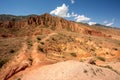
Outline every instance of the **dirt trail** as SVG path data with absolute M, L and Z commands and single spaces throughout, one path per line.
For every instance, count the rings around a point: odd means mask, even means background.
M 48 36 L 41 40 L 41 42 L 43 42 L 50 38 L 51 36 L 56 35 L 58 34 L 56 33 L 52 33 L 48 35 Z

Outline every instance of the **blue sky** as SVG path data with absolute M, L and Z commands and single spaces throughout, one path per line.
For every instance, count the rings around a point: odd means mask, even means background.
M 0 0 L 0 14 L 5 14 L 22 15 L 37 14 L 50 13 L 50 14 L 59 16 L 67 19 L 72 20 L 79 22 L 86 22 L 90 24 L 91 25 L 97 23 L 98 23 L 110 26 L 120 27 L 120 0 Z

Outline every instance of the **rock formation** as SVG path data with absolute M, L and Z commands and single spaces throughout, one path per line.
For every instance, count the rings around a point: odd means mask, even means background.
M 80 33 L 85 33 L 91 35 L 97 36 L 101 36 L 105 37 L 107 36 L 103 33 L 99 31 L 96 31 L 92 30 L 88 27 L 87 27 L 83 24 L 79 24 L 72 21 L 69 21 L 62 18 L 56 16 L 56 17 L 46 13 L 47 14 L 44 14 L 40 16 L 32 16 L 27 19 L 23 20 L 15 21 L 5 21 L 0 23 L 0 28 L 5 28 L 9 29 L 13 28 L 11 29 L 16 28 L 14 29 L 18 30 L 22 28 L 25 29 L 23 28 L 33 27 L 34 30 L 34 27 L 39 26 L 43 27 L 42 26 L 48 27 L 53 30 L 58 30 L 58 31 L 62 29 L 70 31 L 72 31 Z

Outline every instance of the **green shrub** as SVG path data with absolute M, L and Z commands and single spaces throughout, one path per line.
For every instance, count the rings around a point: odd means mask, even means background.
M 21 78 L 16 79 L 19 80 L 21 80 Z
M 102 67 L 106 68 L 111 69 L 112 69 L 112 67 L 108 65 Z
M 120 58 L 117 58 L 118 61 L 120 61 Z
M 82 72 L 86 73 L 89 71 L 85 70 Z
M 102 61 L 105 61 L 105 58 L 100 56 L 97 56 L 97 60 L 98 59 Z
M 5 60 L 0 60 L 0 68 L 6 63 L 8 62 L 8 59 L 3 59 Z
M 44 50 L 42 46 L 38 45 L 38 50 L 42 52 L 44 52 Z
M 40 35 L 39 37 L 38 35 L 37 40 L 40 41 L 41 39 Z
M 94 65 L 96 65 L 96 60 L 94 59 L 90 59 L 88 63 Z
M 71 53 L 70 52 L 71 56 L 76 57 L 77 57 L 76 53 Z
M 44 45 L 44 42 L 40 42 L 40 44 Z
M 111 70 L 120 75 L 120 73 L 116 70 L 111 67 L 112 66 L 107 65 L 102 67 L 107 68 Z
M 11 49 L 10 52 L 11 53 L 15 53 L 15 50 Z
M 120 45 L 120 43 L 117 44 Z
M 80 45 L 83 45 L 82 41 L 81 43 L 80 41 Z
M 89 50 L 94 51 L 96 50 L 92 48 L 92 49 Z
M 31 57 L 27 59 L 30 61 L 31 63 L 33 60 Z
M 113 50 L 119 50 L 117 48 L 113 48 Z
M 84 62 L 84 60 L 82 59 L 80 59 L 80 62 Z
M 107 51 L 106 54 L 109 54 Z
M 28 40 L 27 42 L 28 48 L 29 50 L 33 45 L 33 44 L 32 40 Z

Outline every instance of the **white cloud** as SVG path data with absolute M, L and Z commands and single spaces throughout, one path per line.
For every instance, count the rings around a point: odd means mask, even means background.
M 69 16 L 68 9 L 69 11 L 68 7 L 68 5 L 67 7 L 64 3 L 62 6 L 58 7 L 50 12 L 50 14 L 52 14 L 62 17 L 68 17 Z
M 91 19 L 83 15 L 79 15 L 74 18 L 76 21 L 76 22 L 89 21 Z
M 73 11 L 71 14 L 71 17 L 75 17 L 79 15 L 77 13 L 76 15 Z
M 71 3 L 74 4 L 76 2 L 73 0 L 71 0 Z
M 67 13 L 66 17 L 71 17 L 70 13 Z
M 95 22 L 88 22 L 89 25 L 95 25 L 97 23 Z
M 66 4 L 62 4 L 62 6 L 60 6 L 51 11 L 50 14 L 53 14 L 57 16 L 65 18 L 66 17 L 71 18 L 69 17 L 75 18 L 73 19 L 77 22 L 88 21 L 91 19 L 83 15 L 79 15 L 73 12 L 72 13 L 68 13 L 69 9 L 68 5 L 67 7 Z
M 109 22 L 111 23 L 107 23 L 106 26 L 110 26 L 114 24 L 113 22 Z
M 50 12 L 50 14 L 52 14 L 62 17 L 75 17 L 79 15 L 77 14 L 73 13 L 75 12 L 70 13 L 72 14 L 68 13 L 69 9 L 68 5 L 67 7 L 66 4 L 62 4 L 64 5 L 58 7 Z
M 71 14 L 69 13 L 68 12 L 66 17 L 75 17 L 79 15 L 77 13 L 76 15 L 73 11 Z
M 104 21 L 105 26 L 112 26 L 114 23 L 115 19 L 113 17 L 112 22 Z

